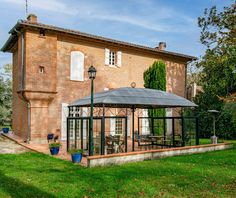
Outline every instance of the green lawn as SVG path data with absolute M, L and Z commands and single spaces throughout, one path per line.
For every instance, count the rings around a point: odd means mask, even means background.
M 48 156 L 34 153 L 27 153 L 16 155 L 10 154 L 4 155 L 0 155 L 0 197 L 59 197 L 141 197 L 139 196 L 148 197 L 236 197 L 236 143 L 234 149 L 200 154 L 173 157 L 157 160 L 126 164 L 121 166 L 113 166 L 104 168 L 83 168 L 77 165 Z

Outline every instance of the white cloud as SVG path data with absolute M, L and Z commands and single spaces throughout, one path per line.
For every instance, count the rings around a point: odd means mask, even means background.
M 190 29 L 185 29 L 186 25 L 191 28 L 194 24 L 194 20 L 189 17 L 182 15 L 175 16 L 171 16 L 169 11 L 166 15 L 156 16 L 143 16 L 141 17 L 136 15 L 128 14 L 130 15 L 124 14 L 120 14 L 118 15 L 113 13 L 107 12 L 105 9 L 104 12 L 100 9 L 97 9 L 101 12 L 92 11 L 85 13 L 86 12 L 81 12 L 77 15 L 83 18 L 97 20 L 111 21 L 125 23 L 132 25 L 134 25 L 145 29 L 152 30 L 158 32 L 183 32 L 190 31 Z M 178 18 L 180 20 L 184 20 L 186 21 L 182 24 L 173 24 L 166 23 L 167 18 L 170 22 L 172 17 L 174 19 Z
M 195 21 L 191 17 L 187 16 L 168 6 L 160 5 L 161 6 L 153 5 L 153 1 L 147 0 L 129 0 L 129 3 L 133 4 L 138 6 L 139 10 L 133 10 L 132 12 L 132 7 L 126 12 L 121 9 L 109 9 L 113 6 L 112 3 L 98 3 L 101 1 L 90 2 L 92 1 L 76 1 L 48 0 L 28 0 L 29 6 L 29 12 L 42 9 L 41 10 L 53 12 L 62 14 L 61 18 L 65 17 L 65 15 L 70 16 L 74 18 L 78 18 L 96 20 L 111 21 L 124 23 L 137 26 L 141 28 L 158 32 L 183 32 L 190 31 L 195 25 Z M 6 3 L 24 7 L 26 2 L 22 0 L 0 0 Z M 175 19 L 183 22 L 181 23 L 175 23 Z
M 44 10 L 49 11 L 62 13 L 70 15 L 76 15 L 77 13 L 77 12 L 73 7 L 69 7 L 64 3 L 58 0 L 30 0 L 32 1 L 28 1 L 28 8 L 29 12 L 34 8 L 35 10 L 35 8 Z M 11 4 L 18 6 L 21 5 L 19 6 L 25 7 L 25 1 L 23 0 L 2 0 L 3 2 Z

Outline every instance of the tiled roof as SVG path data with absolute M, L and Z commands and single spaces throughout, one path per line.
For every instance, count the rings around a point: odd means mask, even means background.
M 31 22 L 27 20 L 19 20 L 17 23 L 9 32 L 11 35 L 1 50 L 5 52 L 10 50 L 16 41 L 16 39 L 17 35 L 14 34 L 14 30 L 19 29 L 23 27 L 29 27 L 42 29 L 54 31 L 74 35 L 81 36 L 81 37 L 93 39 L 118 45 L 132 47 L 138 49 L 145 50 L 149 52 L 152 52 L 165 55 L 174 56 L 186 59 L 188 61 L 197 59 L 196 57 L 178 53 L 168 51 L 164 50 L 160 50 L 157 48 L 153 48 L 141 45 L 131 43 L 117 40 L 103 37 L 86 33 L 79 31 L 68 29 L 63 28 L 50 25 L 48 25 L 40 23 Z

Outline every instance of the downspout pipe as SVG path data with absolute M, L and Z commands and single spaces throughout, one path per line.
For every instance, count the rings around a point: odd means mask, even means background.
M 21 36 L 21 64 L 20 69 L 21 73 L 20 84 L 20 90 L 19 92 L 23 101 L 25 101 L 27 104 L 27 113 L 28 117 L 27 124 L 27 135 L 26 142 L 29 143 L 31 138 L 30 139 L 31 130 L 30 132 L 31 118 L 30 120 L 31 113 L 30 109 L 31 105 L 29 100 L 26 97 L 24 92 L 25 86 L 25 65 L 24 67 L 25 57 L 24 55 L 25 53 L 24 49 L 25 45 L 25 41 L 24 32 L 21 32 L 14 28 L 14 32 Z

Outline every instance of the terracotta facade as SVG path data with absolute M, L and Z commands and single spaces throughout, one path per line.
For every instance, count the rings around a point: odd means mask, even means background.
M 14 133 L 25 138 L 26 138 L 30 128 L 30 135 L 32 142 L 41 139 L 45 140 L 48 133 L 61 134 L 61 113 L 62 103 L 68 104 L 77 99 L 81 98 L 90 94 L 90 81 L 88 77 L 87 71 L 90 65 L 94 65 L 97 70 L 97 75 L 95 81 L 95 92 L 102 91 L 106 88 L 130 87 L 131 82 L 135 82 L 137 87 L 143 87 L 143 72 L 156 60 L 162 60 L 166 63 L 167 79 L 167 91 L 185 97 L 185 80 L 186 64 L 188 59 L 172 55 L 158 53 L 157 54 L 123 45 L 119 45 L 111 42 L 99 42 L 95 39 L 88 39 L 54 31 L 46 31 L 44 36 L 40 35 L 40 30 L 32 27 L 26 27 L 22 29 L 24 36 L 24 86 L 22 90 L 20 86 L 22 77 L 21 68 L 21 37 L 19 36 L 17 41 L 11 51 L 13 54 L 13 129 Z M 81 51 L 84 55 L 84 81 L 74 81 L 70 80 L 70 61 L 71 51 Z M 112 67 L 104 64 L 105 54 L 104 52 L 105 48 L 122 52 L 122 63 L 121 67 Z M 45 69 L 40 73 L 40 67 Z

